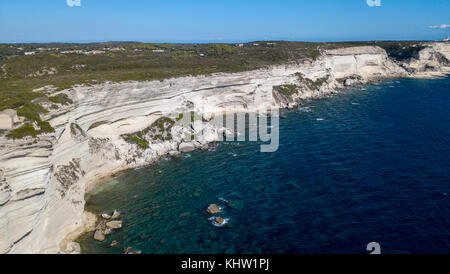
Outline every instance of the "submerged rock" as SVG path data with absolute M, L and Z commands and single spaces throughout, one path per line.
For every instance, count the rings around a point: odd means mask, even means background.
M 109 245 L 112 247 L 117 247 L 120 243 L 117 241 L 116 240 L 112 241 L 113 242 Z
M 211 204 L 207 209 L 206 211 L 210 214 L 216 214 L 221 212 L 221 210 L 219 206 L 215 204 Z
M 94 239 L 97 241 L 104 241 L 105 239 L 105 237 L 104 233 L 100 230 L 96 230 L 94 234 Z
M 111 229 L 118 229 L 122 228 L 122 221 L 111 221 L 107 223 L 106 222 L 106 226 Z
M 230 200 L 227 204 L 230 208 L 238 210 L 242 210 L 244 207 L 244 203 L 242 201 L 238 200 Z
M 125 254 L 134 254 L 132 255 L 142 254 L 142 251 L 138 250 L 134 250 L 133 247 L 128 247 L 124 249 L 123 252 Z
M 126 247 L 128 248 L 124 248 L 123 251 L 124 254 L 128 254 L 129 252 L 133 250 L 133 248 L 131 247 Z

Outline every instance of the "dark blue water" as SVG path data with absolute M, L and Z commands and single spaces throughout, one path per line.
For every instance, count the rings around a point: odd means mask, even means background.
M 87 209 L 99 213 L 120 209 L 124 215 L 124 228 L 111 236 L 103 243 L 94 242 L 91 233 L 82 237 L 82 248 L 84 253 L 121 253 L 121 248 L 116 249 L 108 247 L 112 240 L 120 241 L 121 247 L 132 246 L 146 253 L 367 253 L 366 247 L 369 242 L 379 242 L 383 253 L 450 253 L 450 78 L 434 80 L 401 80 L 370 86 L 365 90 L 351 90 L 335 96 L 303 103 L 313 111 L 309 112 L 295 111 L 287 112 L 287 119 L 280 121 L 280 149 L 274 153 L 259 153 L 260 147 L 258 143 L 236 143 L 220 144 L 215 152 L 201 151 L 191 153 L 191 158 L 174 158 L 146 169 L 131 171 L 105 184 L 89 197 Z M 211 202 L 225 206 L 222 216 L 230 219 L 228 225 L 220 228 L 213 226 L 204 210 Z M 219 199 L 228 199 L 228 207 Z

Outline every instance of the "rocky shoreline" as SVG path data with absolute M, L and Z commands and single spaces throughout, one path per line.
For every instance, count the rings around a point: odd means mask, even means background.
M 0 182 L 8 187 L 0 192 L 0 253 L 80 253 L 74 236 L 85 231 L 93 231 L 91 214 L 84 212 L 85 194 L 92 190 L 112 174 L 149 165 L 163 157 L 207 147 L 209 143 L 217 141 L 221 129 L 206 122 L 221 111 L 250 113 L 269 108 L 295 108 L 302 99 L 317 98 L 378 79 L 407 77 L 416 78 L 431 78 L 450 74 L 450 43 L 430 43 L 415 59 L 399 62 L 390 59 L 383 49 L 371 46 L 339 49 L 325 51 L 315 62 L 271 67 L 255 71 L 207 76 L 185 77 L 160 81 L 109 83 L 92 86 L 77 86 L 63 92 L 75 103 L 44 115 L 43 120 L 48 121 L 57 131 L 53 134 L 44 134 L 37 138 L 12 141 L 0 136 L 1 163 Z M 161 119 L 177 120 L 176 114 L 184 112 L 198 113 L 202 118 L 186 126 L 176 125 L 168 128 L 167 123 L 160 123 Z M 188 141 L 178 137 L 191 130 L 206 132 L 202 140 Z

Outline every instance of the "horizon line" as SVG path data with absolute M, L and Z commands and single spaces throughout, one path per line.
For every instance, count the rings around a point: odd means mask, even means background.
M 165 40 L 157 41 L 140 41 L 126 40 L 92 41 L 56 41 L 34 42 L 27 41 L 25 42 L 6 42 L 0 41 L 0 44 L 96 44 L 119 43 L 129 43 L 152 44 L 224 44 L 245 43 L 268 42 L 292 42 L 315 43 L 346 43 L 369 42 L 429 42 L 444 41 L 442 40 L 426 40 L 404 39 L 395 40 L 391 39 L 363 40 L 336 40 L 332 41 L 318 40 L 295 40 L 273 39 L 268 39 L 266 40 L 244 40 L 211 40 L 185 41 L 182 40 L 178 41 L 169 41 Z

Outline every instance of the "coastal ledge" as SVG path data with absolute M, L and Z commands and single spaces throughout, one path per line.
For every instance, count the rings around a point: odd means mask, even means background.
M 114 173 L 149 165 L 172 151 L 178 151 L 180 143 L 187 142 L 174 133 L 171 140 L 147 139 L 146 134 L 137 136 L 136 143 L 124 140 L 123 135 L 132 135 L 152 127 L 161 116 L 176 120 L 176 113 L 191 112 L 197 113 L 203 118 L 185 127 L 178 125 L 170 129 L 175 132 L 206 130 L 205 138 L 197 142 L 188 142 L 195 148 L 201 148 L 209 143 L 217 140 L 219 129 L 205 121 L 219 112 L 255 112 L 269 108 L 293 108 L 299 101 L 310 98 L 319 98 L 354 85 L 367 83 L 376 79 L 404 77 L 419 78 L 444 76 L 450 73 L 450 43 L 430 43 L 416 58 L 399 62 L 391 59 L 383 49 L 371 46 L 322 52 L 317 60 L 308 64 L 287 64 L 257 70 L 229 74 L 223 73 L 207 76 L 183 77 L 158 81 L 111 83 L 88 86 L 78 86 L 65 91 L 73 103 L 65 108 L 51 111 L 41 116 L 43 120 L 49 122 L 56 132 L 16 141 L 0 136 L 0 183 L 9 187 L 0 189 L 0 196 L 4 202 L 0 207 L 0 253 L 76 253 L 78 249 L 73 242 L 81 233 L 88 231 L 96 224 L 93 214 L 84 212 L 85 195 Z M 24 191 L 40 188 L 39 195 L 21 196 Z

